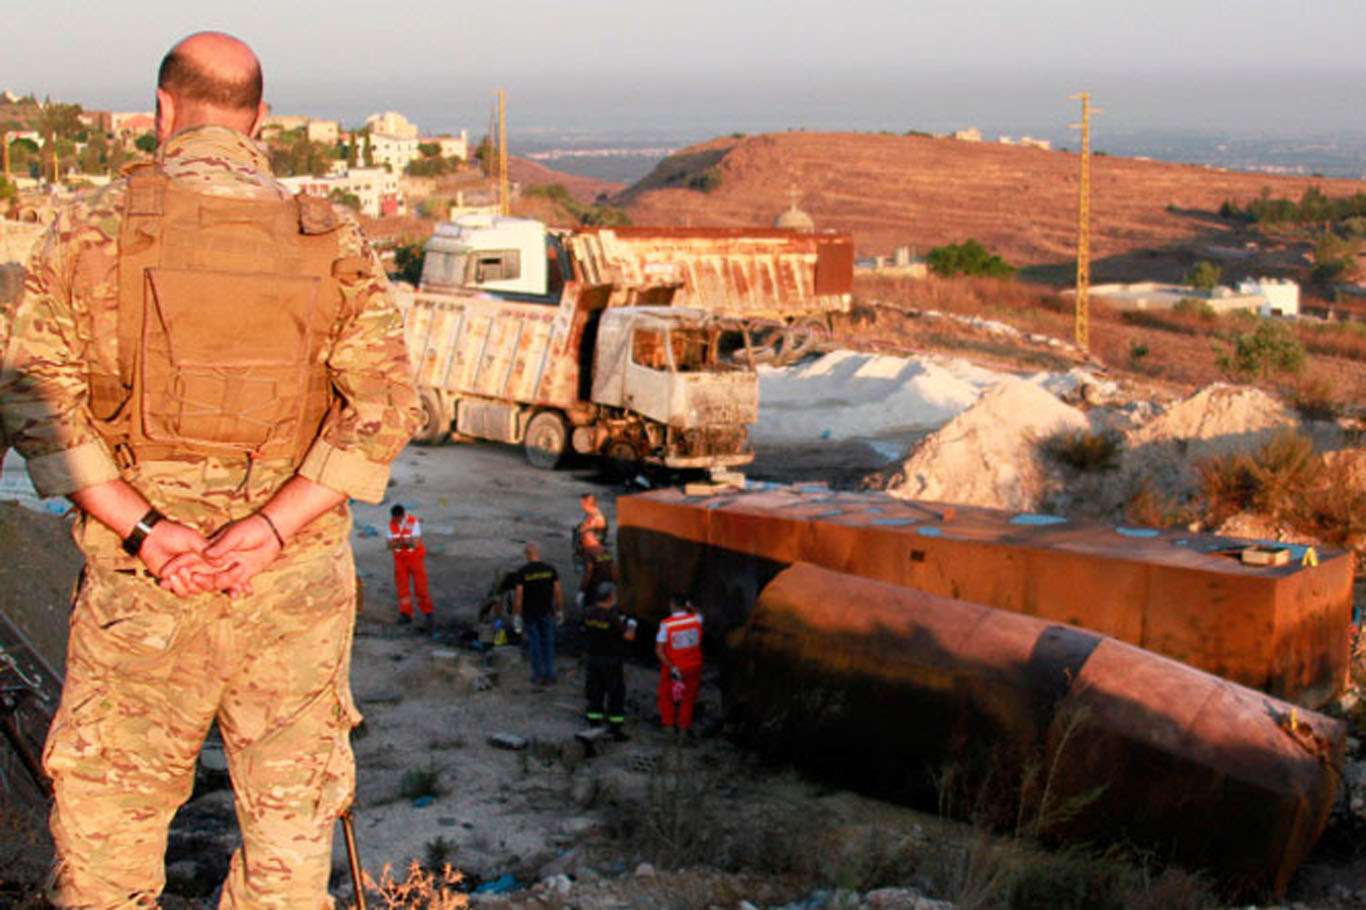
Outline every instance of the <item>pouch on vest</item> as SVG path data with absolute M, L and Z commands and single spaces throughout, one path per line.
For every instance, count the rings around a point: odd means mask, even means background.
M 322 351 L 341 303 L 340 286 L 332 276 L 338 248 L 334 233 L 310 234 L 297 202 L 214 197 L 187 191 L 151 168 L 131 174 L 119 249 L 119 378 L 91 376 L 91 410 L 112 445 L 126 445 L 137 459 L 243 455 L 302 460 L 332 402 Z

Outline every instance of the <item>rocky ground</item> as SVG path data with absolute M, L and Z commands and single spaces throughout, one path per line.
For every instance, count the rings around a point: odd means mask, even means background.
M 724 736 L 716 680 L 709 675 L 702 694 L 700 739 L 678 745 L 654 728 L 654 671 L 641 664 L 628 673 L 629 743 L 581 743 L 582 680 L 575 658 L 561 655 L 559 683 L 544 691 L 530 686 L 528 667 L 516 646 L 480 648 L 473 643 L 493 636 L 478 614 L 497 578 L 520 562 L 522 545 L 536 540 L 573 586 L 569 539 L 580 491 L 597 491 L 610 518 L 621 487 L 583 464 L 551 473 L 532 470 L 515 449 L 481 444 L 409 449 L 400 457 L 384 504 L 356 507 L 354 541 L 365 594 L 357 630 L 352 686 L 367 720 L 354 739 L 359 769 L 355 825 L 364 864 L 374 878 L 420 879 L 448 863 L 465 875 L 460 885 L 427 884 L 438 896 L 404 904 L 391 886 L 391 906 L 442 906 L 442 889 L 494 907 L 899 908 L 1102 905 L 1076 901 L 1077 882 L 1104 881 L 1107 906 L 1198 907 L 1219 903 L 1200 879 L 1092 854 L 1045 853 L 967 825 L 831 789 L 785 768 L 764 766 Z M 207 907 L 237 839 L 221 751 L 211 742 L 205 751 L 195 796 L 179 815 L 169 851 L 169 907 Z M 60 518 L 0 509 L 0 546 L 7 554 L 6 609 L 25 609 L 59 649 L 61 605 L 74 575 L 74 556 L 62 535 Z M 983 395 L 959 414 L 957 430 L 927 435 L 880 477 L 905 484 L 916 471 L 936 471 L 951 496 L 962 479 L 944 467 L 969 458 L 949 445 L 979 445 L 970 458 L 1007 458 L 1029 427 L 1027 398 L 1047 392 L 1038 384 Z M 1356 801 L 1345 799 L 1329 832 L 1292 887 L 1291 897 L 1310 908 L 1366 906 L 1366 864 L 1360 852 L 1366 764 L 1345 769 Z M 397 626 L 383 526 L 395 501 L 423 517 L 438 623 L 435 637 Z M 820 478 L 853 487 L 888 458 L 876 438 L 820 439 L 766 443 L 749 474 L 779 481 Z M 1274 406 L 1240 393 L 1221 393 L 1166 408 L 1166 424 L 1192 436 L 1248 437 L 1284 418 Z M 1077 389 L 1057 406 L 1092 419 L 1134 413 L 1133 438 L 1161 420 Z M 1056 496 L 1061 477 L 1038 465 L 1025 484 L 986 484 L 977 495 Z M 334 854 L 334 891 L 343 898 L 349 886 L 340 838 Z

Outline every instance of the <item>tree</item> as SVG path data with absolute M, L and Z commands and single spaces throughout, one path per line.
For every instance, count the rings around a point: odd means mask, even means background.
M 1192 288 L 1207 292 L 1214 290 L 1219 284 L 1222 278 L 1222 268 L 1209 261 L 1203 260 L 1196 263 L 1186 277 L 1186 281 Z
M 134 142 L 135 147 L 139 150 L 148 154 L 155 153 L 157 146 L 157 141 L 155 136 L 152 132 L 147 132 L 137 137 Z
M 999 256 L 990 253 L 975 239 L 970 238 L 960 244 L 950 244 L 932 249 L 927 256 L 928 267 L 938 276 L 947 277 L 958 275 L 1008 278 L 1014 274 L 1015 269 Z
M 1216 359 L 1217 366 L 1232 378 L 1246 381 L 1255 378 L 1265 379 L 1273 373 L 1286 373 L 1297 374 L 1303 370 L 1307 358 L 1303 345 L 1286 325 L 1261 318 L 1253 332 L 1239 334 L 1233 337 L 1231 349 L 1220 354 Z
M 359 198 L 355 193 L 340 189 L 333 189 L 329 194 L 328 198 L 333 201 L 350 208 L 355 211 L 359 212 L 361 203 Z
M 1326 230 L 1315 245 L 1313 257 L 1315 264 L 1311 272 L 1311 280 L 1315 283 L 1327 288 L 1340 281 L 1351 277 L 1356 267 L 1356 257 L 1358 244 L 1355 238 L 1343 238 L 1332 230 Z
M 419 143 L 418 148 L 419 153 L 424 157 L 429 158 L 433 158 L 440 157 L 440 145 L 437 143 Z
M 425 256 L 424 246 L 420 241 L 398 245 L 394 251 L 394 258 L 397 278 L 415 286 L 420 283 Z

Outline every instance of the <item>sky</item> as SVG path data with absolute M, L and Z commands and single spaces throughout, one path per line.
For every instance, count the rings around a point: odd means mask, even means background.
M 1088 88 L 1104 111 L 1096 132 L 1207 130 L 1247 135 L 1366 134 L 1366 107 L 1356 102 L 1366 69 L 1366 4 L 1358 0 L 934 0 L 695 0 L 685 3 L 644 0 L 501 0 L 497 2 L 245 0 L 215 4 L 164 0 L 0 0 L 0 87 L 118 110 L 149 109 L 157 62 L 186 33 L 207 28 L 226 30 L 251 43 L 264 63 L 267 97 L 278 111 L 359 121 L 373 111 L 400 109 L 429 131 L 485 127 L 494 90 L 507 88 L 512 129 L 600 129 L 689 134 L 787 129 L 946 129 L 974 125 L 990 130 L 1056 135 L 1077 115 L 1070 93 Z

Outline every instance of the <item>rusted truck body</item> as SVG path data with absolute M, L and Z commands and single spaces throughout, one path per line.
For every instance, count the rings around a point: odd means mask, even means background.
M 1336 796 L 1346 732 L 1342 723 L 1088 630 L 798 563 L 783 569 L 761 589 L 749 620 L 735 632 L 727 701 L 729 720 L 759 748 L 777 757 L 797 756 L 828 779 L 885 797 L 938 806 L 1055 842 L 1128 843 L 1217 878 L 1223 890 L 1241 895 L 1280 894 L 1323 831 Z
M 689 594 L 704 613 L 708 647 L 724 668 L 728 716 L 762 748 L 800 759 L 847 784 L 918 804 L 933 801 L 947 771 L 971 782 L 958 798 L 983 799 L 986 780 L 1015 782 L 1010 822 L 1037 820 L 1050 836 L 1083 840 L 1125 838 L 1212 871 L 1236 890 L 1281 889 L 1322 831 L 1337 787 L 1345 735 L 1344 726 L 1301 706 L 1322 704 L 1345 683 L 1352 570 L 1350 554 L 1328 549 L 1277 567 L 1245 565 L 1234 557 L 1248 542 L 897 499 L 882 494 L 836 493 L 822 487 L 750 484 L 746 490 L 697 497 L 666 489 L 617 499 L 623 604 L 647 622 L 663 617 L 670 594 Z M 1045 772 L 1050 795 L 1043 804 L 1037 786 Z
M 607 309 L 610 288 L 568 282 L 554 301 L 507 299 L 472 291 L 418 292 L 405 309 L 405 334 L 427 421 L 418 438 L 432 443 L 445 439 L 452 430 L 467 437 L 525 445 L 528 460 L 539 467 L 553 468 L 570 449 L 585 454 L 602 454 L 626 464 L 649 463 L 680 469 L 716 469 L 746 464 L 753 456 L 748 444 L 748 425 L 757 419 L 757 378 L 751 368 L 719 355 L 720 325 L 710 315 L 689 309 L 634 307 Z
M 588 227 L 560 234 L 583 281 L 613 285 L 612 305 L 629 305 L 668 292 L 672 305 L 694 307 L 745 322 L 761 348 L 777 344 L 792 357 L 827 333 L 829 315 L 848 312 L 851 303 L 854 253 L 851 235 L 834 232 L 718 228 Z
M 834 493 L 822 487 L 753 485 L 745 491 L 703 499 L 666 489 L 618 501 L 620 556 L 628 581 L 625 598 L 642 610 L 661 609 L 676 586 L 697 594 L 719 628 L 743 624 L 761 586 L 788 564 L 804 562 L 929 593 L 1091 629 L 1306 707 L 1319 707 L 1343 690 L 1348 674 L 1353 562 L 1350 552 L 1321 547 L 1310 560 L 1305 546 L 1283 545 L 1291 557 L 1287 565 L 1246 565 L 1237 558 L 1250 541 L 949 505 L 900 500 L 881 493 Z
M 671 306 L 697 309 L 744 327 L 753 339 L 749 354 L 784 359 L 800 356 L 828 334 L 830 314 L 847 312 L 851 304 L 854 252 L 850 234 L 773 229 L 614 227 L 583 227 L 570 230 L 552 229 L 528 219 L 473 215 L 440 226 L 426 246 L 422 288 L 429 291 L 474 290 L 527 298 L 557 296 L 567 282 L 610 287 L 608 307 Z

